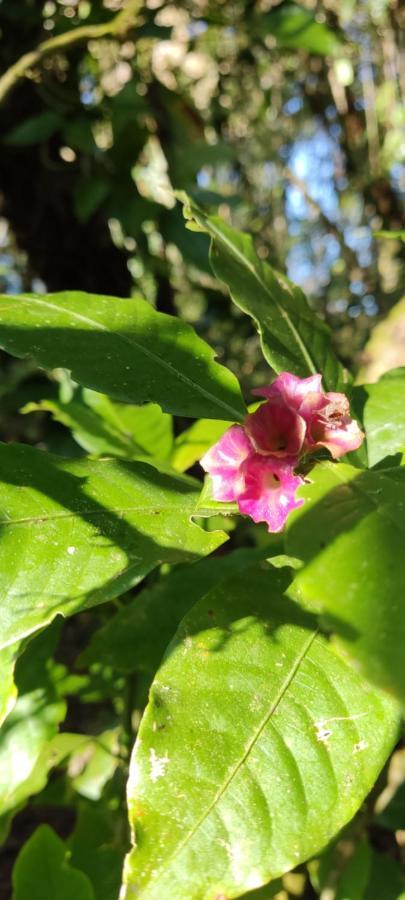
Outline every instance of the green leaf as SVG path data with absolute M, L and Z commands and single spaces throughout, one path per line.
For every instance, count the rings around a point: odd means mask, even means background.
M 106 396 L 84 388 L 83 393 L 83 401 L 90 409 L 102 419 L 105 426 L 120 432 L 121 438 L 125 437 L 137 445 L 143 453 L 159 459 L 166 459 L 169 455 L 172 447 L 173 439 L 172 417 L 162 412 L 161 408 L 156 404 L 149 403 L 142 406 L 136 406 L 113 402 Z
M 44 142 L 59 129 L 63 121 L 59 115 L 49 110 L 34 116 L 24 119 L 23 122 L 11 131 L 7 133 L 4 139 L 4 143 L 9 146 L 29 146 Z
M 0 731 L 0 817 L 12 812 L 31 795 L 39 792 L 45 786 L 49 769 L 53 764 L 52 756 L 48 751 L 48 745 L 57 732 L 59 723 L 63 720 L 66 712 L 66 703 L 59 698 L 48 661 L 58 635 L 58 629 L 53 626 L 32 640 L 18 661 L 16 668 L 16 683 L 18 690 L 18 698 Z
M 85 388 L 80 395 L 66 402 L 59 400 L 43 400 L 37 403 L 28 403 L 21 412 L 28 413 L 39 411 L 50 412 L 53 418 L 70 429 L 74 438 L 81 447 L 93 455 L 110 455 L 127 458 L 134 458 L 147 455 L 163 460 L 169 455 L 172 445 L 172 421 L 170 416 L 162 412 L 158 404 L 148 404 L 137 406 L 115 403 L 106 396 Z
M 405 880 L 397 862 L 389 857 L 375 852 L 365 837 L 356 841 L 356 836 L 344 832 L 337 844 L 329 848 L 320 860 L 314 886 L 321 896 L 327 897 L 333 890 L 334 900 L 383 900 L 400 900 L 404 898 Z M 350 845 L 354 844 L 353 851 Z
M 69 853 L 65 844 L 48 825 L 40 825 L 22 848 L 18 856 L 13 872 L 13 891 L 12 900 L 73 900 L 96 900 L 90 881 L 85 874 L 69 866 Z
M 71 370 L 74 380 L 83 385 L 107 394 L 114 399 L 130 403 L 156 402 L 166 411 L 182 416 L 218 418 L 234 421 L 243 418 L 245 409 L 238 382 L 231 372 L 214 361 L 214 352 L 194 331 L 191 326 L 174 317 L 156 311 L 143 299 L 121 299 L 72 291 L 44 296 L 33 294 L 0 296 L 0 347 L 18 357 L 31 356 L 44 368 L 64 367 Z
M 12 647 L 8 647 L 0 650 L 0 727 L 14 706 L 16 699 L 16 688 L 13 675 L 18 646 L 17 644 Z
M 120 887 L 122 866 L 124 850 L 123 842 L 117 827 L 117 811 L 111 812 L 101 805 L 80 804 L 75 829 L 69 841 L 69 845 L 71 852 L 71 864 L 85 873 L 93 885 L 96 900 L 117 900 Z
M 226 539 L 224 533 L 206 533 L 190 520 L 199 494 L 199 484 L 186 476 L 163 474 L 147 463 L 118 460 L 65 460 L 27 446 L 0 444 L 0 464 L 2 475 L 0 499 L 0 567 L 2 582 L 2 603 L 0 615 L 0 633 L 3 646 L 11 644 L 49 622 L 60 612 L 65 616 L 84 608 L 117 596 L 135 584 L 161 562 L 180 562 L 210 553 Z
M 397 861 L 389 856 L 378 853 L 373 850 L 372 852 L 370 876 L 368 884 L 361 900 L 399 900 L 405 900 L 405 881 L 403 867 L 400 866 Z
M 86 223 L 101 205 L 111 191 L 112 183 L 109 177 L 97 175 L 90 176 L 87 172 L 77 183 L 74 194 L 74 213 L 80 223 Z
M 292 515 L 287 536 L 287 551 L 303 560 L 306 565 L 297 572 L 294 583 L 294 596 L 307 607 L 322 614 L 322 619 L 326 626 L 334 630 L 345 647 L 362 665 L 364 672 L 373 680 L 396 693 L 403 699 L 405 695 L 405 664 L 404 660 L 405 630 L 404 602 L 405 562 L 404 548 L 405 528 L 405 468 L 396 468 L 362 472 L 348 465 L 325 462 L 316 466 L 308 477 L 311 482 L 299 490 L 306 503 Z
M 354 393 L 361 395 L 365 399 L 363 413 L 363 421 L 366 434 L 369 465 L 373 466 L 386 457 L 405 450 L 405 410 L 404 406 L 405 390 L 405 367 L 386 374 L 376 384 L 363 385 L 355 389 Z
M 225 556 L 203 560 L 191 565 L 181 565 L 164 575 L 153 585 L 142 590 L 131 602 L 116 613 L 104 626 L 94 633 L 89 645 L 79 659 L 80 665 L 89 665 L 96 662 L 112 666 L 120 671 L 129 672 L 144 670 L 154 673 L 181 620 L 195 602 L 231 573 L 251 566 L 256 559 L 263 558 L 268 554 L 265 548 L 258 550 L 238 550 Z
M 306 50 L 310 53 L 322 55 L 335 55 L 342 51 L 342 42 L 337 33 L 322 23 L 316 21 L 312 13 L 305 8 L 289 2 L 284 2 L 275 9 L 258 17 L 253 20 L 254 31 L 261 37 L 270 34 L 274 36 L 281 47 Z
M 276 372 L 289 371 L 301 377 L 308 376 L 317 372 L 322 373 L 326 390 L 335 390 L 343 385 L 343 371 L 331 346 L 330 329 L 311 310 L 303 292 L 257 256 L 252 239 L 249 235 L 236 231 L 217 217 L 207 215 L 184 195 L 180 195 L 185 203 L 185 215 L 194 219 L 197 224 L 212 237 L 211 261 L 214 274 L 228 286 L 232 300 L 244 312 L 252 317 L 260 336 L 263 353 L 267 361 Z
M 356 835 L 350 835 L 350 825 L 337 842 L 331 845 L 320 859 L 314 886 L 321 896 L 328 896 L 329 891 L 333 891 L 334 900 L 364 900 L 366 888 L 370 877 L 372 850 L 366 837 L 356 841 Z M 351 845 L 354 846 L 350 854 Z
M 88 740 L 71 758 L 73 764 L 72 771 L 79 768 L 79 774 L 71 778 L 73 786 L 80 795 L 94 801 L 99 800 L 106 784 L 112 777 L 119 764 L 119 748 L 118 744 L 119 728 L 104 731 L 92 740 Z M 78 763 L 77 768 L 74 762 Z
M 261 565 L 234 576 L 208 593 L 185 617 L 156 677 L 132 758 L 128 789 L 129 811 L 135 846 L 125 865 L 126 900 L 135 895 L 143 900 L 195 900 L 217 896 L 236 897 L 275 878 L 318 852 L 354 814 L 374 782 L 395 740 L 398 724 L 396 703 L 375 690 L 343 661 L 314 629 L 314 619 L 282 596 L 287 582 L 285 573 Z

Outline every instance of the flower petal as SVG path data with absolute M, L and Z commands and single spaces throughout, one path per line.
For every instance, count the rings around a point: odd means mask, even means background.
M 241 464 L 253 451 L 253 447 L 242 426 L 233 424 L 224 434 L 217 443 L 212 446 L 203 457 L 200 462 L 204 470 L 209 473 L 212 479 L 214 500 L 231 502 L 235 500 L 244 487 L 244 481 L 240 471 Z
M 313 394 L 307 396 L 300 409 L 300 413 L 307 423 L 307 433 L 305 443 L 305 450 L 312 452 L 320 447 L 326 447 L 334 458 L 338 458 L 348 452 L 359 448 L 364 439 L 364 435 L 357 423 L 350 415 L 350 407 L 348 398 L 342 393 L 331 392 L 319 395 L 316 399 Z
M 329 450 L 333 458 L 337 459 L 341 456 L 360 447 L 364 439 L 364 434 L 359 427 L 356 421 L 348 417 L 348 421 L 343 423 L 340 427 L 334 426 L 323 426 L 321 437 L 311 448 L 312 450 L 319 446 L 323 446 Z
M 280 456 L 297 456 L 301 451 L 305 437 L 306 427 L 304 420 L 292 409 L 284 403 L 281 397 L 272 397 L 258 408 L 255 412 L 247 416 L 245 428 L 257 452 L 262 454 Z
M 294 474 L 293 469 L 297 462 L 295 458 L 278 459 L 274 457 L 264 457 L 258 454 L 254 454 L 246 459 L 241 468 L 244 479 L 245 487 L 237 501 L 240 512 L 251 517 L 256 522 L 267 522 L 269 532 L 280 532 L 283 527 L 290 511 L 302 505 L 303 499 L 296 499 L 295 494 L 298 487 L 304 483 L 302 478 Z
M 320 393 L 322 385 L 322 376 L 318 374 L 302 379 L 288 372 L 282 372 L 271 385 L 256 389 L 252 393 L 259 396 L 263 396 L 269 399 L 276 396 L 281 396 L 285 403 L 294 409 L 299 410 L 300 404 L 308 393 Z

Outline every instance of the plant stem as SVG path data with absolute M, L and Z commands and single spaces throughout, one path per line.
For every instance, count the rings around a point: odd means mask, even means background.
M 94 25 L 84 25 L 49 39 L 39 44 L 37 48 L 25 54 L 0 77 L 0 103 L 2 103 L 21 78 L 27 77 L 31 69 L 42 62 L 45 57 L 55 52 L 66 50 L 80 42 L 99 39 L 106 36 L 116 37 L 124 35 L 134 26 L 143 0 L 128 0 L 124 8 L 108 22 Z

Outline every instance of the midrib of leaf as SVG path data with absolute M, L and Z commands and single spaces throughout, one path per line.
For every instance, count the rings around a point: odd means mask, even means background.
M 309 369 L 313 374 L 317 374 L 318 370 L 316 364 L 303 341 L 293 322 L 287 312 L 269 289 L 266 283 L 262 281 L 258 273 L 254 267 L 224 235 L 216 230 L 215 226 L 209 221 L 209 228 L 215 235 L 249 271 L 275 305 L 281 317 L 285 320 L 293 335 Z M 263 336 L 262 330 L 259 321 L 258 325 L 261 336 Z
M 36 303 L 43 306 L 60 312 L 61 310 L 67 313 L 76 319 L 100 331 L 113 334 L 115 338 L 138 350 L 166 371 L 171 373 L 175 372 L 179 379 L 189 386 L 194 389 L 218 406 L 232 414 L 236 421 L 241 421 L 241 416 L 239 412 L 231 406 L 204 388 L 197 382 L 194 381 L 186 375 L 166 362 L 162 357 L 154 354 L 135 340 L 117 331 L 111 331 L 101 323 L 66 307 L 56 305 L 36 297 L 27 298 L 23 296 L 22 301 L 28 303 Z
M 105 508 L 105 510 L 81 510 L 77 513 L 71 512 L 63 513 L 40 514 L 36 516 L 30 516 L 13 519 L 9 518 L 0 521 L 0 527 L 8 527 L 21 524 L 47 522 L 47 521 L 73 518 L 80 519 L 85 516 L 89 518 L 96 518 L 101 516 L 131 512 L 141 512 L 146 514 L 155 515 L 155 508 L 164 511 L 175 510 L 180 512 L 182 508 L 174 504 L 161 506 L 153 505 L 146 507 L 135 506 L 125 507 L 117 507 Z M 189 507 L 185 506 L 183 511 L 189 511 Z
M 200 817 L 181 843 L 177 846 L 155 878 L 149 880 L 147 887 L 155 886 L 176 857 L 190 841 L 218 803 L 239 771 L 246 761 L 287 691 L 318 634 L 318 630 L 314 630 L 305 642 L 295 662 L 280 688 L 279 692 L 262 721 L 255 731 L 243 754 L 232 770 L 206 810 Z

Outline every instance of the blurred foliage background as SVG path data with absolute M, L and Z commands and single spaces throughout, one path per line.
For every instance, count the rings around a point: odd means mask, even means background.
M 231 311 L 227 299 L 210 276 L 206 237 L 186 232 L 171 189 L 185 189 L 237 226 L 254 233 L 259 254 L 300 284 L 332 326 L 342 359 L 357 366 L 371 326 L 401 298 L 401 241 L 374 236 L 374 232 L 401 230 L 401 189 L 404 183 L 404 78 L 400 56 L 401 10 L 398 0 L 339 0 L 275 3 L 270 0 L 191 0 L 174 4 L 157 0 L 2 0 L 0 7 L 2 38 L 0 66 L 3 71 L 46 40 L 52 44 L 22 66 L 24 77 L 2 86 L 1 196 L 1 278 L 4 290 L 57 290 L 75 288 L 125 297 L 138 290 L 162 311 L 177 312 L 194 323 L 247 385 L 262 379 L 257 341 L 248 322 Z M 404 363 L 403 326 L 401 343 L 395 364 Z
M 172 189 L 185 189 L 206 207 L 254 235 L 258 253 L 304 288 L 316 309 L 332 327 L 337 348 L 346 364 L 373 380 L 386 369 L 405 364 L 405 301 L 401 299 L 404 163 L 405 74 L 401 67 L 401 34 L 404 12 L 398 0 L 305 0 L 298 5 L 288 0 L 186 0 L 174 3 L 149 0 L 0 0 L 0 290 L 8 292 L 78 289 L 118 296 L 140 293 L 161 311 L 179 314 L 203 335 L 241 379 L 248 401 L 251 388 L 269 378 L 250 321 L 237 311 L 210 273 L 207 236 L 187 231 Z M 71 752 L 67 773 L 58 770 L 47 786 L 17 817 L 2 854 L 1 899 L 10 897 L 9 873 L 19 847 L 39 821 L 50 822 L 62 837 L 69 837 L 74 863 L 84 870 L 93 864 L 102 885 L 101 900 L 116 898 L 127 834 L 124 800 L 127 755 L 146 696 L 149 672 L 125 677 L 106 664 L 80 668 L 80 657 L 96 624 L 102 624 L 116 611 L 113 604 L 65 622 L 51 673 L 57 694 L 69 703 L 64 729 L 90 735 L 85 751 Z M 24 441 L 66 455 L 78 455 L 90 445 L 74 441 L 63 419 L 51 421 L 46 411 L 58 397 L 67 403 L 75 389 L 61 371 L 49 378 L 28 361 L 1 356 L 0 439 Z M 366 866 L 358 839 L 368 829 L 375 853 L 386 853 L 387 868 L 405 854 L 403 802 L 395 807 L 398 784 L 404 791 L 404 751 L 398 751 L 380 785 L 385 801 L 372 799 L 341 843 L 330 849 L 331 871 L 349 841 L 354 881 Z M 310 879 L 306 868 L 286 878 L 282 898 L 323 896 L 323 870 L 314 864 Z M 381 886 L 371 880 L 354 897 L 382 900 Z M 42 410 L 21 414 L 23 408 L 38 401 Z M 123 741 L 116 730 L 122 718 L 127 725 Z M 0 819 L 0 842 L 11 825 Z M 62 626 L 51 628 L 55 646 Z M 385 900 L 397 900 L 396 886 Z M 188 423 L 175 422 L 177 432 Z

